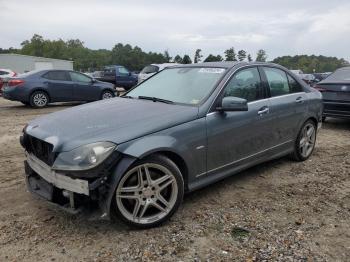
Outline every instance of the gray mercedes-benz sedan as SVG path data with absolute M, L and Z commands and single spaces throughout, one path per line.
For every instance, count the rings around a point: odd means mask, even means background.
M 314 149 L 317 133 L 322 117 L 322 98 L 320 92 L 310 88 L 283 67 L 268 63 L 250 63 L 216 62 L 176 66 L 165 69 L 138 85 L 122 97 L 92 103 L 57 112 L 35 119 L 24 128 L 21 143 L 26 153 L 25 170 L 28 189 L 33 193 L 70 212 L 76 213 L 93 203 L 101 212 L 101 217 L 110 218 L 117 216 L 128 224 L 143 228 L 156 226 L 170 218 L 178 208 L 185 193 L 200 188 L 262 162 L 288 155 L 298 161 L 303 161 L 309 158 Z

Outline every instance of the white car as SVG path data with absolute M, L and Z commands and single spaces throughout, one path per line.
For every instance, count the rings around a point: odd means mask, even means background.
M 0 78 L 5 78 L 14 77 L 18 74 L 17 73 L 9 69 L 0 69 Z
M 158 72 L 168 67 L 178 65 L 177 63 L 165 63 L 161 64 L 152 64 L 145 66 L 139 74 L 138 77 L 138 83 L 140 83 L 153 75 Z

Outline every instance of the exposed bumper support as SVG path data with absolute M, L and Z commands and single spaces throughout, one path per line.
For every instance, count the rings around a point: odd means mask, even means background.
M 58 173 L 54 171 L 47 165 L 45 163 L 34 156 L 26 152 L 27 162 L 30 167 L 41 177 L 46 181 L 58 188 L 63 189 L 80 194 L 83 194 L 89 196 L 89 185 L 88 181 L 80 179 L 73 179 L 67 176 Z

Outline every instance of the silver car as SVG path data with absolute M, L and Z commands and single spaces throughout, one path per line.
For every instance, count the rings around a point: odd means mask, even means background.
M 133 89 L 124 96 L 79 106 L 44 116 L 34 120 L 25 127 L 21 142 L 26 152 L 25 172 L 28 188 L 32 192 L 74 214 L 92 202 L 100 208 L 102 218 L 110 218 L 115 215 L 128 224 L 143 228 L 157 226 L 171 217 L 182 202 L 184 193 L 206 186 L 260 163 L 288 155 L 297 161 L 303 161 L 309 158 L 314 150 L 317 132 L 322 116 L 322 100 L 320 92 L 309 87 L 283 67 L 268 63 L 250 63 L 217 62 L 189 65 L 180 65 L 165 69 Z
M 168 67 L 174 66 L 179 64 L 173 63 L 165 63 L 161 64 L 152 64 L 145 66 L 142 70 L 138 75 L 138 84 L 147 79 L 156 73 Z

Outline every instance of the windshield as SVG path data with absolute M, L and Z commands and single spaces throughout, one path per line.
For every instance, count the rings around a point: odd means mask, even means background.
M 142 71 L 140 73 L 146 74 L 155 73 L 159 71 L 159 67 L 154 65 L 149 65 L 145 67 L 144 67 Z
M 173 68 L 165 69 L 146 81 L 142 83 L 128 93 L 127 96 L 136 97 L 142 96 L 153 97 L 171 101 L 178 103 L 197 105 L 212 91 L 216 83 L 225 72 L 225 68 L 215 68 L 187 67 L 185 68 Z

